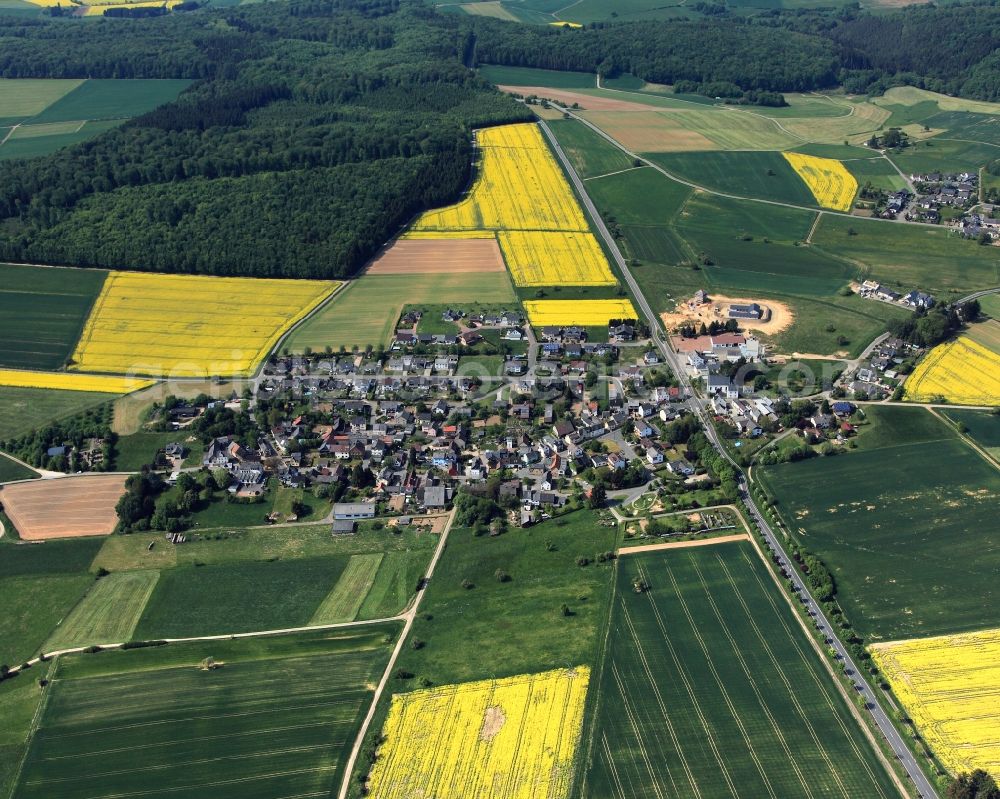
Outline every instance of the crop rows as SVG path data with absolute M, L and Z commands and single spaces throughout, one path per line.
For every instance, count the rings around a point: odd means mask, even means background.
M 336 288 L 335 282 L 300 281 L 126 273 L 113 273 L 108 277 L 74 353 L 75 368 L 84 371 L 202 377 L 220 374 L 243 374 L 251 372 L 287 329 L 310 312 Z
M 1000 394 L 1000 355 L 968 337 L 963 336 L 957 340 L 940 345 L 930 352 L 919 364 L 905 384 L 906 399 L 925 402 L 940 398 L 953 403 L 995 405 Z
M 840 161 L 792 152 L 784 152 L 784 157 L 806 184 L 820 206 L 841 211 L 849 211 L 858 188 L 857 180 Z
M 981 768 L 995 774 L 1000 767 L 1000 742 L 996 733 L 1000 726 L 1000 628 L 978 632 L 877 644 L 872 647 L 873 657 L 927 743 L 946 767 L 956 773 Z
M 489 796 L 493 799 L 563 799 L 569 795 L 574 758 L 580 736 L 590 669 L 582 668 L 445 686 L 394 696 L 383 732 L 385 742 L 371 776 L 370 795 L 375 799 L 396 799 L 419 796 L 452 799 Z

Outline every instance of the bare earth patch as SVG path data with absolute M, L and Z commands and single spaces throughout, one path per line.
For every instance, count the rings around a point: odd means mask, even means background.
M 725 323 L 729 319 L 728 310 L 730 305 L 756 303 L 766 310 L 763 320 L 738 319 L 740 327 L 769 335 L 773 335 L 782 332 L 790 327 L 794 321 L 794 314 L 787 304 L 770 299 L 766 300 L 747 298 L 737 298 L 711 294 L 709 302 L 699 306 L 689 307 L 686 301 L 680 303 L 674 311 L 662 313 L 661 318 L 668 330 L 675 329 L 686 323 L 709 324 L 713 321 Z
M 568 90 L 537 86 L 520 86 L 502 85 L 497 87 L 502 91 L 526 96 L 535 95 L 541 98 L 552 100 L 564 105 L 570 106 L 574 103 L 578 103 L 581 108 L 593 111 L 630 111 L 653 112 L 657 109 L 652 106 L 635 102 L 585 94 Z
M 106 535 L 112 533 L 117 522 L 115 506 L 124 492 L 125 475 L 83 475 L 72 477 L 9 485 L 0 490 L 0 503 L 24 540 L 45 540 L 55 538 Z
M 708 546 L 737 541 L 750 540 L 749 534 L 741 533 L 710 538 L 654 544 L 618 548 L 618 556 L 653 551 Z
M 483 725 L 480 732 L 479 740 L 485 742 L 489 742 L 493 740 L 503 727 L 506 722 L 506 717 L 501 707 L 497 706 L 488 706 L 484 714 Z
M 399 239 L 376 255 L 366 273 L 370 275 L 472 273 L 503 272 L 505 268 L 500 249 L 496 239 Z

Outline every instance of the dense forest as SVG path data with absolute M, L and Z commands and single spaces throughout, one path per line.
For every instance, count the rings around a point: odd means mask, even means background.
M 294 0 L 222 9 L 201 8 L 143 19 L 0 18 L 0 77 L 190 78 L 196 81 L 178 100 L 88 142 L 33 160 L 0 162 L 0 260 L 223 274 L 338 278 L 351 274 L 416 211 L 455 200 L 471 178 L 471 129 L 529 118 L 528 111 L 481 80 L 468 66 L 484 63 L 596 72 L 611 76 L 623 73 L 736 102 L 781 104 L 781 93 L 844 86 L 854 92 L 877 92 L 902 83 L 975 98 L 1000 100 L 1000 0 L 961 5 L 912 7 L 874 17 L 854 8 L 762 11 L 745 16 L 715 2 L 705 19 L 597 24 L 578 29 L 532 26 L 437 12 L 420 0 Z
M 141 20 L 103 19 L 82 26 L 76 20 L 0 21 L 0 74 L 10 77 L 186 77 L 198 80 L 181 98 L 102 136 L 44 158 L 0 163 L 0 259 L 171 271 L 302 277 L 350 275 L 415 212 L 453 200 L 470 181 L 472 127 L 530 118 L 526 110 L 485 83 L 463 65 L 468 32 L 414 0 L 301 0 L 217 11 L 199 11 Z

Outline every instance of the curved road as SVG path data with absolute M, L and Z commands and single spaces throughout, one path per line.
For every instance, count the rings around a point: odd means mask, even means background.
M 696 396 L 678 355 L 668 345 L 659 319 L 644 296 L 616 245 L 601 216 L 585 189 L 582 181 L 549 127 L 543 120 L 538 122 L 553 148 L 630 288 L 642 314 L 647 320 L 654 335 L 655 345 L 682 385 L 691 396 L 690 405 L 701 421 L 707 437 L 718 452 L 738 471 L 740 499 L 764 536 L 770 549 L 784 567 L 791 562 L 781 542 L 757 507 L 749 491 L 749 486 L 741 468 L 723 447 L 715 429 L 706 415 L 703 399 Z M 835 634 L 824 612 L 797 576 L 795 587 L 817 629 L 828 638 L 852 680 L 855 690 L 863 697 L 866 707 L 889 746 L 907 773 L 921 799 L 937 799 L 938 794 L 923 772 L 899 731 L 894 727 L 868 683 L 858 676 L 860 672 L 843 643 Z

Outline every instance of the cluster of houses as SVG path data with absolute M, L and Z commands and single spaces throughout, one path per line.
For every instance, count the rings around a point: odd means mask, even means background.
M 932 295 L 916 290 L 912 290 L 906 293 L 898 292 L 875 281 L 866 280 L 858 288 L 857 293 L 862 297 L 905 306 L 913 310 L 928 310 L 936 305 L 936 300 Z
M 856 397 L 865 397 L 869 399 L 881 399 L 890 395 L 898 383 L 899 376 L 895 368 L 905 360 L 913 357 L 920 352 L 920 348 L 897 338 L 892 337 L 885 340 L 875 347 L 867 360 L 863 361 L 852 373 L 844 373 L 845 388 Z
M 918 204 L 926 202 L 937 207 L 946 206 L 962 208 L 978 201 L 978 175 L 973 172 L 963 172 L 955 174 L 945 174 L 937 172 L 923 174 L 912 174 L 909 179 L 919 188 Z
M 837 401 L 830 404 L 830 414 L 820 410 L 801 420 L 798 426 L 801 434 L 807 443 L 814 444 L 833 439 L 841 443 L 855 434 L 855 427 L 849 420 L 856 410 L 856 406 L 852 403 L 847 401 Z
M 992 241 L 1000 240 L 1000 221 L 979 213 L 974 213 L 959 219 L 958 228 L 964 237 L 978 239 L 985 236 Z
M 709 405 L 717 420 L 725 421 L 734 427 L 741 437 L 755 438 L 760 436 L 768 428 L 777 428 L 779 419 L 774 408 L 774 400 L 768 397 L 758 397 L 742 399 L 719 394 L 714 394 Z
M 764 346 L 756 337 L 742 333 L 725 332 L 717 334 L 692 337 L 675 337 L 671 340 L 675 348 L 684 358 L 686 366 L 691 377 L 704 379 L 710 393 L 739 393 L 741 388 L 733 385 L 728 376 L 721 373 L 724 364 L 751 363 L 759 361 L 764 356 Z

